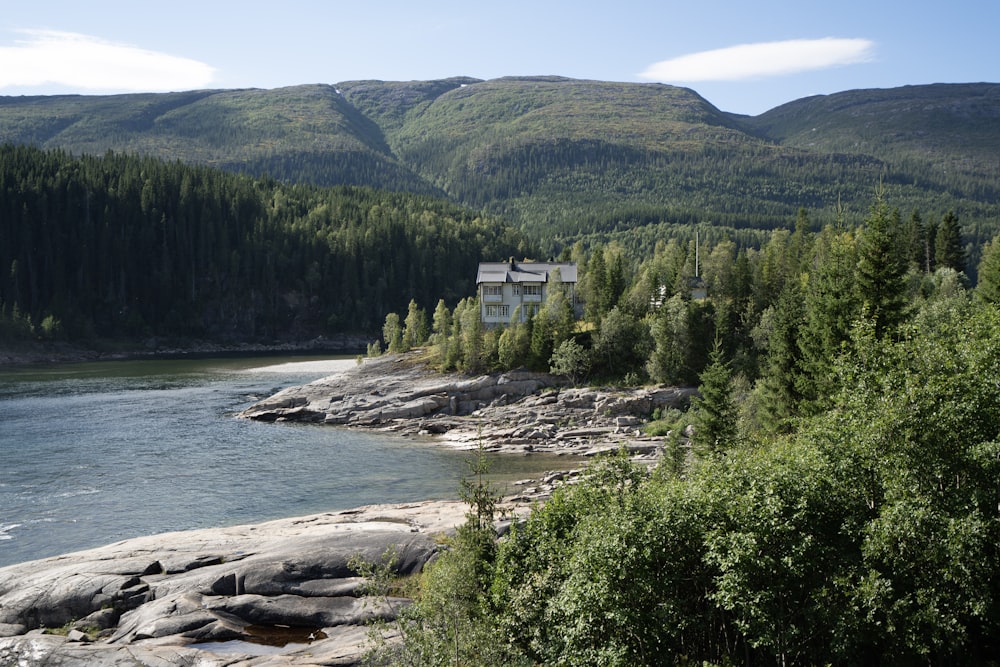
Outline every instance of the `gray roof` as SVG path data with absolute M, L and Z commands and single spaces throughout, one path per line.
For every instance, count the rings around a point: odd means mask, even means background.
M 484 262 L 479 264 L 477 279 L 477 285 L 484 283 L 497 283 L 548 282 L 550 273 L 558 268 L 562 282 L 571 283 L 577 283 L 577 264 L 570 262 L 525 262 L 521 263 L 510 260 L 506 262 Z

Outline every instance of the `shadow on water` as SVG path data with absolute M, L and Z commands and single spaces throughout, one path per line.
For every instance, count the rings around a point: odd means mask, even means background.
M 251 655 L 272 655 L 292 652 L 306 647 L 312 642 L 327 638 L 326 634 L 317 628 L 280 626 L 258 626 L 252 625 L 244 628 L 245 638 L 237 640 L 203 642 L 194 644 L 196 648 L 216 653 Z

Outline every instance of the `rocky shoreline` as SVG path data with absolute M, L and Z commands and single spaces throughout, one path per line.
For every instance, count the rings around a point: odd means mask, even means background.
M 374 618 L 391 619 L 403 601 L 365 597 L 363 583 L 347 565 L 355 555 L 374 562 L 392 546 L 399 557 L 395 569 L 402 575 L 419 572 L 437 554 L 444 536 L 461 524 L 468 508 L 458 500 L 374 506 L 241 526 L 197 530 L 138 538 L 94 549 L 0 568 L 0 664 L 35 665 L 242 665 L 262 667 L 360 664 L 365 650 L 368 622 Z M 657 460 L 663 439 L 642 436 L 640 426 L 655 410 L 686 406 L 694 390 L 682 388 L 588 389 L 568 387 L 559 377 L 522 371 L 473 377 L 432 372 L 417 353 L 375 358 L 307 385 L 289 388 L 251 406 L 240 417 L 265 421 L 297 421 L 434 437 L 445 446 L 527 455 L 538 452 L 584 456 L 624 447 L 639 461 Z M 521 483 L 522 492 L 501 504 L 506 523 L 516 519 L 574 473 L 561 472 Z
M 368 620 L 391 617 L 404 600 L 379 600 L 363 596 L 362 582 L 347 565 L 357 555 L 376 563 L 390 546 L 398 556 L 396 571 L 402 575 L 419 572 L 439 548 L 441 537 L 463 521 L 466 505 L 455 500 L 368 507 L 248 525 L 180 532 L 137 538 L 90 550 L 0 568 L 0 665 L 37 665 L 251 665 L 277 667 L 296 665 L 357 665 L 364 654 Z
M 511 454 L 543 453 L 587 456 L 623 447 L 635 456 L 655 459 L 660 453 L 662 439 L 642 435 L 641 427 L 657 409 L 686 408 L 695 392 L 692 388 L 664 387 L 620 388 L 579 388 L 567 386 L 563 379 L 549 374 L 519 371 L 471 376 L 436 373 L 416 353 L 365 359 L 361 365 L 305 385 L 288 388 L 247 408 L 239 416 L 260 421 L 293 421 L 382 430 L 405 435 L 435 436 L 440 443 L 469 450 L 481 445 L 487 451 Z

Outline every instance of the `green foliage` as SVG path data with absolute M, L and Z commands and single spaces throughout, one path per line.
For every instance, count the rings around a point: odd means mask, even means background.
M 574 80 L 556 77 L 511 77 L 489 81 L 457 77 L 434 81 L 400 82 L 358 81 L 263 90 L 204 91 L 158 94 L 8 98 L 0 107 L 0 141 L 60 149 L 76 155 L 100 155 L 110 150 L 206 165 L 297 183 L 361 186 L 439 196 L 447 192 L 454 202 L 510 220 L 548 244 L 547 254 L 583 236 L 617 233 L 624 244 L 647 236 L 650 251 L 666 226 L 710 224 L 737 230 L 784 228 L 802 207 L 821 212 L 841 201 L 851 220 L 864 217 L 872 181 L 879 173 L 905 200 L 928 214 L 956 210 L 976 244 L 996 234 L 999 174 L 995 159 L 1000 146 L 996 125 L 997 84 L 936 85 L 848 92 L 799 100 L 753 118 L 724 114 L 691 90 L 670 86 Z
M 833 369 L 841 354 L 845 352 L 850 333 L 861 311 L 861 305 L 853 283 L 857 262 L 857 246 L 853 233 L 838 231 L 833 227 L 825 227 L 816 240 L 811 270 L 805 287 L 803 320 L 799 328 L 797 344 L 801 354 L 798 373 L 794 378 L 795 389 L 799 397 L 799 411 L 805 414 L 816 414 L 830 407 L 837 388 L 837 379 Z
M 391 312 L 386 315 L 382 330 L 383 340 L 385 344 L 387 352 L 391 354 L 403 352 L 407 349 L 404 345 L 403 340 L 403 330 L 401 326 L 398 314 Z
M 957 218 L 951 210 L 944 215 L 936 231 L 934 246 L 935 250 L 934 255 L 936 268 L 949 268 L 959 272 L 964 272 L 966 268 L 965 254 L 961 239 L 961 232 Z
M 732 377 L 728 362 L 723 356 L 720 341 L 717 340 L 710 357 L 710 362 L 700 376 L 699 396 L 691 402 L 694 413 L 694 447 L 701 456 L 708 456 L 724 453 L 736 444 L 737 430 L 737 411 L 732 396 Z
M 497 642 L 487 593 L 493 574 L 497 535 L 495 527 L 498 493 L 485 476 L 490 468 L 481 445 L 475 459 L 468 461 L 470 476 L 462 479 L 460 496 L 469 506 L 465 522 L 420 576 L 418 589 L 410 593 L 414 596 L 413 605 L 392 607 L 394 619 L 390 625 L 380 620 L 373 625 L 366 664 L 427 666 L 436 665 L 507 665 L 526 664 L 516 652 Z M 384 604 L 392 604 L 391 594 L 396 583 L 393 573 L 394 553 L 384 555 L 381 563 L 371 563 L 355 557 L 349 565 L 366 579 L 366 593 L 375 597 Z M 396 641 L 386 640 L 392 630 L 398 635 Z
M 654 348 L 647 364 L 647 372 L 652 379 L 657 382 L 675 384 L 683 384 L 692 380 L 693 372 L 691 365 L 693 348 L 695 344 L 691 329 L 691 305 L 679 295 L 673 295 L 652 315 L 650 328 L 654 344 Z
M 519 244 L 511 231 L 436 199 L 353 188 L 324 189 L 286 185 L 150 159 L 115 155 L 73 158 L 62 153 L 0 145 L 0 267 L 0 302 L 4 320 L 49 324 L 38 333 L 69 338 L 207 337 L 223 340 L 269 340 L 349 331 L 376 332 L 386 313 L 402 311 L 411 299 L 428 304 L 442 297 L 452 303 L 472 292 L 479 259 L 515 253 Z
M 411 299 L 404 323 L 404 328 L 402 334 L 402 343 L 405 349 L 411 349 L 422 345 L 427 341 L 429 334 L 426 311 L 418 307 L 416 301 Z
M 571 338 L 560 343 L 555 349 L 550 359 L 550 372 L 557 375 L 563 375 L 569 378 L 571 383 L 575 385 L 584 376 L 588 373 L 591 363 L 590 354 L 584 347 L 575 340 Z
M 561 489 L 500 544 L 491 590 L 498 644 L 512 643 L 538 664 L 648 665 L 692 662 L 802 665 L 825 664 L 989 664 L 1000 641 L 1000 584 L 996 573 L 1000 527 L 997 523 L 1000 419 L 1000 311 L 951 296 L 925 306 L 895 340 L 876 337 L 872 323 L 854 333 L 855 356 L 839 358 L 835 370 L 847 378 L 832 410 L 805 421 L 797 433 L 765 444 L 730 449 L 727 456 L 704 460 L 681 478 L 664 469 L 649 478 L 620 458 L 595 466 L 582 483 Z
M 685 299 L 686 279 L 662 302 L 647 301 L 655 344 L 647 368 L 668 368 L 668 351 L 698 374 L 702 396 L 688 414 L 655 415 L 651 427 L 666 436 L 664 456 L 653 474 L 632 465 L 624 454 L 592 465 L 581 482 L 563 487 L 497 543 L 486 520 L 473 513 L 437 574 L 429 576 L 420 620 L 441 664 L 455 660 L 480 664 L 650 665 L 655 664 L 988 664 L 1000 646 L 1000 585 L 994 564 L 1000 561 L 997 478 L 1000 466 L 1000 312 L 984 298 L 971 299 L 960 273 L 945 267 L 925 276 L 910 268 L 895 322 L 870 316 L 872 300 L 863 300 L 861 256 L 877 247 L 899 254 L 903 245 L 875 239 L 883 218 L 859 236 L 838 226 L 825 226 L 818 235 L 776 232 L 762 251 L 745 253 L 746 268 L 727 276 L 724 266 L 735 250 L 723 246 L 709 275 L 713 291 L 703 303 Z M 655 260 L 643 264 L 626 296 L 604 315 L 590 352 L 603 354 L 619 336 L 602 337 L 606 322 L 641 323 L 632 309 L 685 269 L 672 269 L 666 244 Z M 690 361 L 705 338 L 704 321 L 735 335 L 729 345 L 739 352 L 749 326 L 766 355 L 756 388 L 737 419 L 737 401 L 754 377 L 735 378 L 721 336 L 702 368 Z M 529 349 L 537 319 L 496 334 L 497 360 L 515 358 L 515 349 Z M 550 368 L 587 350 L 579 333 L 556 345 Z M 479 360 L 487 358 L 490 332 L 479 332 Z M 746 304 L 740 317 L 718 314 L 736 303 Z M 455 313 L 479 313 L 476 302 L 462 302 Z M 615 362 L 630 350 L 625 345 L 614 353 Z M 457 316 L 459 339 L 468 333 Z M 896 228 L 891 214 L 883 231 Z M 693 424 L 693 443 L 683 438 Z
M 502 369 L 512 369 L 524 366 L 527 359 L 529 358 L 533 326 L 533 318 L 521 322 L 520 306 L 515 309 L 510 326 L 504 328 L 498 339 L 498 363 Z M 572 370 L 569 366 L 559 366 L 567 373 Z M 585 373 L 585 369 L 576 366 L 576 371 Z
M 906 287 L 904 279 L 907 267 L 904 257 L 899 252 L 899 227 L 898 212 L 890 211 L 879 189 L 864 229 L 861 234 L 858 247 L 859 256 L 856 278 L 856 288 L 867 317 L 872 319 L 876 336 L 881 337 L 892 331 L 904 318 Z
M 997 343 L 999 314 L 992 306 L 971 310 L 968 301 L 954 302 L 902 330 L 899 342 L 875 341 L 868 331 L 861 353 L 845 361 L 846 385 L 838 400 L 839 409 L 819 421 L 814 437 L 834 464 L 839 483 L 852 490 L 854 511 L 868 526 L 856 534 L 866 566 L 861 572 L 854 603 L 868 616 L 867 640 L 889 652 L 898 664 L 919 660 L 955 660 L 956 655 L 976 656 L 985 642 L 996 645 L 997 584 L 994 573 L 983 571 L 985 563 L 996 563 L 997 525 L 984 519 L 995 514 L 999 495 L 992 479 L 997 467 L 995 438 L 1000 430 L 1000 359 Z
M 618 306 L 614 306 L 601 320 L 600 327 L 594 343 L 594 361 L 609 377 L 622 377 L 629 373 L 641 371 L 653 347 L 648 324 L 643 320 L 638 319 Z
M 1000 234 L 986 244 L 978 270 L 979 281 L 976 290 L 977 297 L 989 303 L 1000 304 Z
M 766 336 L 766 348 L 765 367 L 755 389 L 759 397 L 760 421 L 767 430 L 774 432 L 789 431 L 792 426 L 791 419 L 798 414 L 799 403 L 802 399 L 798 386 L 798 379 L 801 356 L 799 332 L 803 317 L 803 302 L 800 289 L 795 282 L 791 282 L 782 291 L 769 323 L 769 330 Z

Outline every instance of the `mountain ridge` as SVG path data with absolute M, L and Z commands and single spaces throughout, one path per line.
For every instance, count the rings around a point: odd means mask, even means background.
M 665 84 L 609 82 L 552 76 L 515 76 L 486 80 L 458 76 L 439 80 L 399 82 L 364 80 L 269 89 L 229 89 L 105 96 L 0 97 L 0 142 L 61 149 L 74 154 L 134 153 L 321 185 L 359 185 L 445 197 L 464 206 L 503 217 L 543 235 L 567 237 L 638 224 L 641 219 L 663 222 L 708 221 L 722 226 L 765 228 L 784 226 L 802 206 L 829 216 L 836 204 L 859 216 L 868 208 L 873 184 L 883 179 L 905 205 L 939 212 L 954 208 L 965 221 L 999 219 L 1000 83 L 936 84 L 849 91 L 795 100 L 753 117 L 721 111 L 694 90 Z

